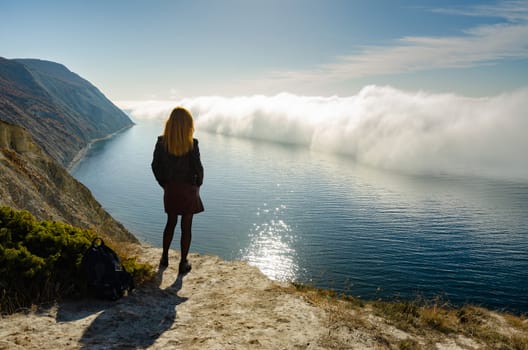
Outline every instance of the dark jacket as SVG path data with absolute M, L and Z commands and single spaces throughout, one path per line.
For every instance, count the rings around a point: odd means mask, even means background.
M 200 153 L 197 139 L 193 139 L 193 149 L 186 154 L 181 156 L 176 156 L 168 153 L 164 145 L 162 136 L 159 135 L 155 148 L 151 165 L 152 170 L 156 179 L 160 186 L 164 187 L 165 183 L 169 181 L 173 181 L 192 184 L 194 185 L 201 186 L 203 179 L 204 170 L 200 158 Z

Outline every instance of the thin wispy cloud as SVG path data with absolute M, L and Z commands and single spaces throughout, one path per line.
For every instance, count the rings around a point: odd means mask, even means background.
M 440 12 L 453 15 L 465 15 L 500 18 L 503 22 L 492 25 L 485 25 L 469 28 L 457 36 L 434 37 L 428 36 L 415 36 L 403 37 L 388 46 L 366 46 L 358 48 L 356 53 L 339 57 L 333 62 L 321 65 L 310 70 L 273 72 L 267 83 L 286 84 L 296 82 L 328 82 L 349 80 L 369 76 L 395 74 L 446 68 L 464 68 L 491 64 L 506 59 L 528 59 L 528 1 L 510 1 L 491 6 L 460 7 L 447 9 L 433 9 L 429 11 Z
M 479 17 L 487 17 L 502 18 L 511 22 L 524 21 L 528 21 L 528 6 L 525 0 L 513 0 L 511 1 L 504 1 L 494 5 L 478 5 L 467 7 L 437 8 L 432 10 L 433 12 L 446 14 Z

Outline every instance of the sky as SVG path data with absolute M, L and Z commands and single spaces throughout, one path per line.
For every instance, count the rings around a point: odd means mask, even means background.
M 176 104 L 191 109 L 197 130 L 239 137 L 295 144 L 316 151 L 344 154 L 363 164 L 412 173 L 461 173 L 528 180 L 528 165 L 526 161 L 528 117 L 528 0 L 238 0 L 67 0 L 0 0 L 0 56 L 7 58 L 38 58 L 60 63 L 92 83 L 136 121 L 147 119 L 164 120 Z
M 434 93 L 451 93 L 469 97 L 492 96 L 528 87 L 528 0 L 515 1 L 387 0 L 194 0 L 178 1 L 96 0 L 58 1 L 0 0 L 0 56 L 7 58 L 37 58 L 58 62 L 91 82 L 113 101 L 132 100 L 162 100 L 204 96 L 249 96 L 261 94 L 271 96 L 284 92 L 302 96 L 352 96 L 368 85 L 387 86 L 408 91 L 424 91 Z

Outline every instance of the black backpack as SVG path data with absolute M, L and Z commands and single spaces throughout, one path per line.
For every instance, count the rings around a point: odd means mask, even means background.
M 113 250 L 106 246 L 101 238 L 95 238 L 92 242 L 91 246 L 85 252 L 81 263 L 81 267 L 85 276 L 89 289 L 94 292 L 95 296 L 102 299 L 116 300 L 122 297 L 125 293 L 125 291 L 129 292 L 133 290 L 134 286 L 132 275 L 126 271 L 119 258 Z

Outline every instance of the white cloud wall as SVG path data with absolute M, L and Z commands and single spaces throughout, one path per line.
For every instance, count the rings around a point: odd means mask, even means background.
M 528 179 L 528 138 L 525 134 L 528 130 L 528 88 L 488 98 L 470 98 L 449 94 L 432 94 L 421 92 L 406 92 L 389 87 L 367 86 L 356 95 L 348 97 L 307 97 L 284 93 L 273 96 L 223 97 L 199 97 L 175 101 L 123 102 L 117 103 L 135 119 L 165 119 L 173 107 L 181 105 L 189 109 L 195 115 L 196 129 L 225 135 L 300 145 L 318 151 L 342 154 L 352 157 L 360 163 L 387 169 L 416 173 L 460 173 Z

